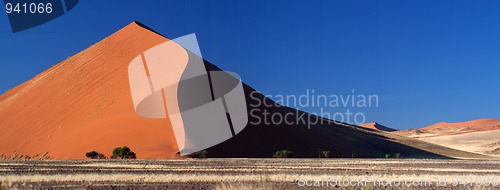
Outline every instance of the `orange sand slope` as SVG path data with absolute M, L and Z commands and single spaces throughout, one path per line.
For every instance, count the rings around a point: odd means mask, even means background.
M 495 130 L 500 129 L 500 119 L 479 119 L 477 120 L 469 121 L 465 122 L 451 123 L 442 122 L 438 123 L 422 128 L 422 130 L 427 132 L 441 134 L 457 134 L 473 132 Z
M 369 129 L 378 130 L 389 132 L 398 131 L 395 129 L 393 129 L 380 124 L 375 122 L 371 122 L 369 123 L 359 124 L 358 126 L 364 127 Z
M 137 116 L 134 111 L 129 88 L 127 69 L 131 60 L 141 52 L 168 40 L 154 32 L 141 27 L 139 23 L 133 22 L 105 39 L 43 72 L 35 77 L 0 96 L 0 153 L 9 156 L 14 153 L 28 155 L 40 154 L 47 151 L 52 158 L 64 159 L 69 158 L 84 158 L 85 152 L 96 150 L 109 155 L 113 148 L 126 145 L 136 152 L 139 158 L 168 158 L 174 156 L 177 150 L 169 123 L 164 119 L 147 119 Z

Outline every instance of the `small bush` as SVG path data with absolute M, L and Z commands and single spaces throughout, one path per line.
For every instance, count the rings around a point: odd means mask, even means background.
M 396 153 L 395 155 L 396 159 L 400 159 L 401 157 L 401 153 Z
M 121 159 L 134 159 L 136 158 L 136 154 L 130 150 L 131 149 L 126 146 L 122 146 L 124 147 L 119 147 L 115 148 L 112 152 L 112 156 L 109 158 L 114 159 L 120 158 Z
M 392 157 L 392 155 L 391 154 L 387 154 L 386 153 L 385 158 L 387 158 L 387 159 Z
M 207 158 L 208 156 L 208 151 L 204 150 L 200 150 L 202 151 L 195 152 L 190 154 L 190 157 L 193 158 Z
M 87 152 L 85 156 L 90 159 L 104 159 L 106 158 L 105 155 L 96 151 L 90 151 L 92 152 Z
M 324 158 L 329 158 L 330 154 L 330 151 L 324 150 L 326 151 L 322 151 L 322 154 Z
M 292 151 L 286 150 L 278 150 L 280 151 L 276 151 L 273 156 L 275 158 L 292 158 L 294 155 Z

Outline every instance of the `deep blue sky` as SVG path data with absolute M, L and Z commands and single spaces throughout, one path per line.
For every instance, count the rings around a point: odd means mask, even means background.
M 0 94 L 31 78 L 40 72 L 95 43 L 136 19 L 168 37 L 173 38 L 196 32 L 204 58 L 224 69 L 239 73 L 243 81 L 266 94 L 303 94 L 308 90 L 314 89 L 317 94 L 349 95 L 354 89 L 356 94 L 377 94 L 380 98 L 379 107 L 367 109 L 348 108 L 352 112 L 365 112 L 367 121 L 376 121 L 394 128 L 416 128 L 442 121 L 453 122 L 484 118 L 500 118 L 500 1 L 418 1 L 385 0 L 381 1 L 319 1 L 315 2 L 297 1 L 249 1 L 245 3 L 238 1 L 126 1 L 91 1 L 83 0 L 72 10 L 62 17 L 37 27 L 17 33 L 11 33 L 6 14 L 0 14 Z M 345 108 L 324 108 L 331 112 L 345 112 Z M 319 112 L 319 108 L 306 107 L 300 109 Z

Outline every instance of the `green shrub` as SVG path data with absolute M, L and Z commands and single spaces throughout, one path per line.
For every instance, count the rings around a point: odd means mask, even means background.
M 190 157 L 193 158 L 207 158 L 208 156 L 208 151 L 204 150 L 200 150 L 202 151 L 195 152 L 190 154 Z
M 104 159 L 106 158 L 104 154 L 103 156 L 103 154 L 96 151 L 90 151 L 92 152 L 87 152 L 85 156 L 90 159 Z
M 401 153 L 396 153 L 395 156 L 398 160 L 399 159 L 401 158 Z
M 273 156 L 275 158 L 292 158 L 294 155 L 292 151 L 286 150 L 279 150 L 275 152 Z
M 393 156 L 391 154 L 387 154 L 386 153 L 385 158 L 391 158 Z
M 111 159 L 118 159 L 116 158 L 125 159 L 134 159 L 136 158 L 136 154 L 130 150 L 131 149 L 125 146 L 124 146 L 122 147 L 118 147 L 113 150 L 112 153 Z

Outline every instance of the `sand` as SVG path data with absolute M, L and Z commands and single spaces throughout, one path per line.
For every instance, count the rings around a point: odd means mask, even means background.
M 396 134 L 416 138 L 428 142 L 464 151 L 473 152 L 487 155 L 500 156 L 500 119 L 480 119 L 471 121 L 452 123 L 441 122 L 423 128 L 403 130 L 392 132 Z
M 462 134 L 452 135 L 443 135 L 431 137 L 423 137 L 419 138 L 419 139 L 445 146 L 457 149 L 466 151 L 493 155 L 500 156 L 500 130 L 494 130 L 492 131 L 481 131 Z

